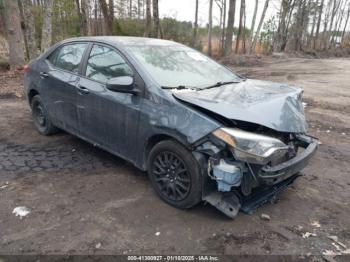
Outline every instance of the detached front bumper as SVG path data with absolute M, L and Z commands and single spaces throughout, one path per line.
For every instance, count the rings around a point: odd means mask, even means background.
M 259 178 L 263 180 L 265 183 L 270 185 L 278 183 L 299 172 L 306 166 L 315 153 L 317 149 L 318 145 L 318 141 L 310 137 L 302 135 L 298 137 L 299 146 L 304 148 L 304 150 L 298 154 L 293 158 L 275 166 L 271 167 L 266 166 L 261 169 L 259 173 Z
M 240 192 L 239 188 L 233 189 L 229 192 L 220 192 L 213 186 L 212 181 L 205 179 L 205 187 L 203 199 L 217 208 L 230 218 L 234 218 L 240 210 L 245 213 L 252 213 L 260 206 L 277 198 L 277 195 L 283 191 L 293 183 L 296 178 L 300 176 L 299 172 L 307 165 L 317 150 L 318 144 L 317 140 L 305 135 L 299 135 L 297 139 L 298 146 L 304 149 L 294 157 L 286 161 L 271 167 L 272 166 L 263 166 L 257 174 L 259 185 L 252 190 L 251 194 L 245 196 Z M 243 174 L 249 176 L 248 172 L 247 174 Z

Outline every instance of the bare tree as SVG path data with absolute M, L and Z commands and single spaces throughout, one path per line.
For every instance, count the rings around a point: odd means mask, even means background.
M 113 17 L 110 16 L 110 12 L 108 6 L 106 2 L 106 0 L 99 0 L 100 7 L 103 15 L 104 23 L 104 30 L 107 35 L 113 35 Z
M 141 5 L 141 0 L 137 0 L 137 13 L 138 19 L 141 19 L 142 9 L 141 10 L 142 3 Z
M 151 36 L 152 26 L 151 8 L 151 0 L 146 0 L 146 21 L 145 34 L 143 34 L 147 37 L 149 37 Z
M 343 42 L 345 34 L 349 19 L 350 15 L 350 4 L 349 2 L 348 9 L 346 19 L 344 26 L 344 28 L 342 32 L 341 39 Z
M 307 0 L 299 0 L 298 2 L 297 11 L 295 17 L 295 22 L 293 26 L 293 50 L 298 51 L 302 50 L 303 44 L 303 39 L 308 23 L 308 5 Z
M 32 1 L 30 0 L 24 0 L 22 1 L 25 20 L 25 31 L 24 29 L 27 44 L 28 48 L 28 56 L 30 60 L 34 59 L 38 54 L 38 49 L 37 42 L 35 37 L 35 33 L 34 16 L 32 10 Z
M 255 52 L 256 44 L 257 43 L 260 33 L 265 17 L 269 4 L 269 0 L 265 0 L 265 2 L 263 10 L 258 26 L 257 30 L 254 36 L 252 44 L 250 48 L 250 52 L 251 54 L 254 50 Z
M 109 0 L 108 11 L 109 9 L 109 18 L 112 22 L 113 25 L 114 21 L 114 0 Z
M 159 16 L 159 9 L 158 0 L 153 0 L 153 11 L 154 29 L 154 36 L 157 38 L 162 38 L 161 28 Z
M 227 55 L 231 53 L 232 51 L 232 42 L 234 27 L 235 16 L 235 12 L 236 0 L 229 0 L 229 4 L 228 19 L 226 33 L 225 41 L 224 54 Z
M 193 32 L 191 44 L 192 47 L 195 47 L 196 45 L 197 40 L 198 26 L 198 12 L 199 4 L 199 0 L 196 0 L 195 14 L 195 18 Z
M 339 10 L 338 8 L 338 12 L 336 21 L 334 29 L 331 33 L 331 45 L 334 46 L 336 42 L 336 38 L 339 34 L 341 25 L 343 21 L 344 17 L 345 10 L 347 3 L 347 1 L 346 0 L 342 2 L 343 6 L 342 4 Z
M 250 32 L 250 36 L 249 37 L 251 41 L 254 33 L 254 30 L 255 26 L 257 13 L 258 9 L 259 0 L 255 0 L 255 5 L 253 15 L 252 21 L 250 29 L 251 30 Z
M 92 27 L 90 17 L 89 0 L 81 0 L 81 13 L 83 21 L 82 23 L 82 27 L 84 27 L 83 32 L 87 34 L 85 35 L 92 35 L 93 30 Z
M 80 25 L 80 29 L 81 35 L 87 35 L 88 33 L 88 25 L 86 11 L 86 0 L 81 0 L 81 6 L 79 0 L 76 0 L 77 13 L 79 18 Z M 30 1 L 32 0 L 28 0 Z
M 47 0 L 44 2 L 43 21 L 42 32 L 41 47 L 41 51 L 45 51 L 46 50 L 51 46 L 52 42 L 52 18 L 53 4 L 53 0 Z
M 333 7 L 331 12 L 330 23 L 329 28 L 325 36 L 325 41 L 324 46 L 325 48 L 329 48 L 330 42 L 330 38 L 332 34 L 333 25 L 334 23 L 334 19 L 339 8 L 341 1 L 342 0 L 333 0 Z
M 218 7 L 220 11 L 220 17 L 219 22 L 220 22 L 219 26 L 221 31 L 220 40 L 220 46 L 221 54 L 223 54 L 224 42 L 225 32 L 226 14 L 226 0 L 215 0 L 215 2 Z
M 317 24 L 316 33 L 314 43 L 314 49 L 316 49 L 316 46 L 319 39 L 319 37 L 321 22 L 323 13 L 324 5 L 324 1 L 326 0 L 322 0 L 320 7 L 319 6 L 319 11 Z
M 236 41 L 235 53 L 238 53 L 240 42 L 242 39 L 244 42 L 242 35 L 243 30 L 245 31 L 244 25 L 245 5 L 245 0 L 241 0 L 240 14 L 239 21 L 239 26 Z
M 213 55 L 212 54 L 212 16 L 213 4 L 213 0 L 209 0 L 209 17 L 208 22 L 209 20 L 208 27 L 208 51 L 207 51 L 209 56 Z
M 20 21 L 20 14 L 18 4 L 18 2 L 13 0 L 4 0 L 4 10 L 3 14 L 5 19 L 5 24 L 9 49 L 9 63 L 11 69 L 15 69 L 22 68 L 24 64 L 24 50 L 22 34 L 21 26 Z
M 276 35 L 274 43 L 274 48 L 277 52 L 281 52 L 285 49 L 287 42 L 288 33 L 288 29 L 290 21 L 290 19 L 294 5 L 295 1 L 291 0 L 282 0 L 280 9 L 279 14 L 279 21 Z
M 317 16 L 318 12 L 317 11 L 319 3 L 319 0 L 316 0 L 316 2 L 313 7 L 313 13 L 314 11 L 313 18 L 312 27 L 309 39 L 308 40 L 308 47 L 311 47 L 312 46 L 312 42 L 314 39 L 314 33 L 316 25 L 317 20 Z
M 222 26 L 221 43 L 221 55 L 224 55 L 225 49 L 225 42 L 226 26 L 226 12 L 227 14 L 226 10 L 227 2 L 226 0 L 223 0 L 223 17 Z

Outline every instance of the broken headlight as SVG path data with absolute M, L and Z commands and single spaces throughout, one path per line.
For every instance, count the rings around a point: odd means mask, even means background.
M 278 157 L 287 152 L 289 147 L 278 139 L 271 137 L 263 135 L 253 133 L 233 128 L 220 128 L 213 132 L 213 135 L 220 139 L 229 145 L 236 159 L 250 163 L 259 164 L 263 165 L 268 163 L 272 159 L 275 157 Z

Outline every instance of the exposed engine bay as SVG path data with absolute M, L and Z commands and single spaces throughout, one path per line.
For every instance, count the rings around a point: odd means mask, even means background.
M 273 201 L 278 193 L 291 184 L 299 175 L 299 171 L 304 168 L 316 150 L 317 146 L 317 140 L 308 136 L 300 134 L 276 132 L 260 126 L 255 133 L 236 128 L 221 128 L 217 130 L 200 145 L 197 147 L 196 151 L 205 154 L 207 157 L 203 199 L 217 208 L 229 217 L 234 218 L 240 210 L 247 213 L 252 213 L 256 208 L 269 201 Z

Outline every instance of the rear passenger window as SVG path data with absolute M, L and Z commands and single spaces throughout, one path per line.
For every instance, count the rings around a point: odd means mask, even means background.
M 85 49 L 88 45 L 85 43 L 80 43 L 76 44 L 72 44 L 66 45 L 62 47 L 51 55 L 49 56 L 48 60 L 55 66 L 61 69 L 73 72 L 74 73 L 78 73 L 79 69 L 79 66 L 83 56 Z
M 121 55 L 119 55 L 116 51 L 111 48 L 104 46 L 98 45 L 94 45 L 91 51 L 90 56 L 87 63 L 86 76 L 90 78 L 101 82 L 106 83 L 108 79 L 116 77 L 125 76 L 133 76 L 133 71 L 126 62 Z

